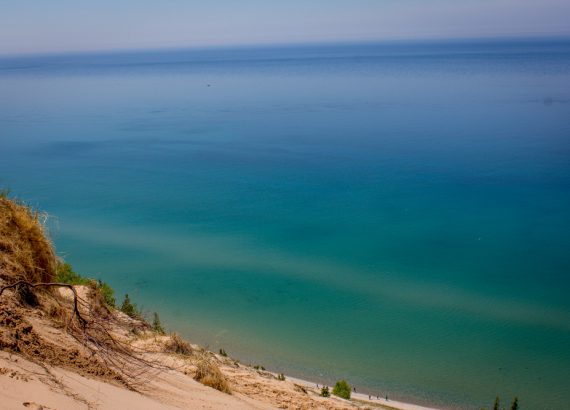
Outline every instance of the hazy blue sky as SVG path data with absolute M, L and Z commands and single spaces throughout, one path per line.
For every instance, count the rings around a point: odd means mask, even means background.
M 0 53 L 17 53 L 83 50 L 275 43 L 396 39 L 547 35 L 570 34 L 570 0 L 280 0 L 160 0 L 0 0 Z

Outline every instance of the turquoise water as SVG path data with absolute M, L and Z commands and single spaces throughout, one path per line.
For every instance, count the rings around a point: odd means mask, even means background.
M 547 40 L 510 42 L 408 43 L 237 49 L 181 50 L 127 53 L 0 58 L 0 184 L 50 214 L 50 228 L 59 252 L 83 274 L 100 277 L 116 288 L 120 296 L 126 292 L 148 312 L 159 311 L 167 326 L 216 350 L 221 347 L 244 362 L 325 383 L 346 377 L 358 390 L 451 409 L 489 407 L 497 393 L 507 401 L 518 394 L 523 409 L 562 409 L 570 400 L 570 139 L 570 41 Z

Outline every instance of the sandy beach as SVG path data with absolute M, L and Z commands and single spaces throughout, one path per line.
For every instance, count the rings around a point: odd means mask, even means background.
M 357 401 L 376 406 L 380 406 L 384 408 L 391 408 L 401 410 L 439 410 L 433 407 L 427 407 L 414 404 L 396 401 L 382 397 L 377 398 L 372 395 L 370 399 L 368 394 L 353 392 L 350 399 Z M 305 386 L 310 389 L 316 387 L 317 384 L 309 381 L 291 377 L 286 378 L 296 383 Z M 318 384 L 319 388 L 323 385 Z

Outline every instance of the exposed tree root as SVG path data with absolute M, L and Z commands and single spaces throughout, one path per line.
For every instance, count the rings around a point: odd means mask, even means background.
M 52 288 L 57 287 L 70 289 L 73 295 L 73 303 L 70 317 L 65 326 L 65 331 L 89 352 L 90 358 L 95 358 L 105 368 L 115 374 L 115 379 L 127 387 L 133 390 L 148 381 L 148 377 L 151 373 L 163 370 L 165 366 L 157 362 L 148 360 L 143 357 L 145 350 L 133 348 L 128 342 L 112 334 L 111 329 L 115 326 L 121 328 L 124 324 L 106 308 L 102 309 L 83 299 L 79 296 L 75 286 L 63 283 L 49 282 L 32 283 L 24 280 L 19 280 L 11 284 L 0 287 L 0 298 L 6 290 L 12 289 L 16 290 L 20 287 L 26 287 L 30 289 L 41 288 Z M 62 300 L 56 300 L 64 310 L 69 309 L 62 305 Z M 50 292 L 46 296 L 57 299 L 55 295 Z

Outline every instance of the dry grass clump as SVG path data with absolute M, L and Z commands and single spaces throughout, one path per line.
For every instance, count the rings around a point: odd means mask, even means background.
M 43 309 L 47 314 L 53 321 L 56 327 L 60 327 L 67 328 L 68 323 L 72 320 L 72 313 L 60 300 L 54 299 L 47 299 L 44 303 Z
M 199 382 L 207 386 L 211 387 L 227 394 L 231 394 L 231 390 L 226 378 L 222 373 L 217 365 L 211 361 L 211 360 L 206 354 L 202 354 L 196 363 L 197 370 L 194 379 Z
M 43 223 L 46 215 L 33 211 L 27 206 L 0 195 L 0 270 L 3 275 L 8 275 L 12 278 L 32 282 L 49 282 L 53 280 L 56 274 L 57 259 L 51 242 L 47 237 Z
M 171 333 L 169 340 L 165 345 L 165 352 L 174 353 L 184 355 L 192 355 L 192 348 L 189 343 L 184 340 L 176 333 Z

